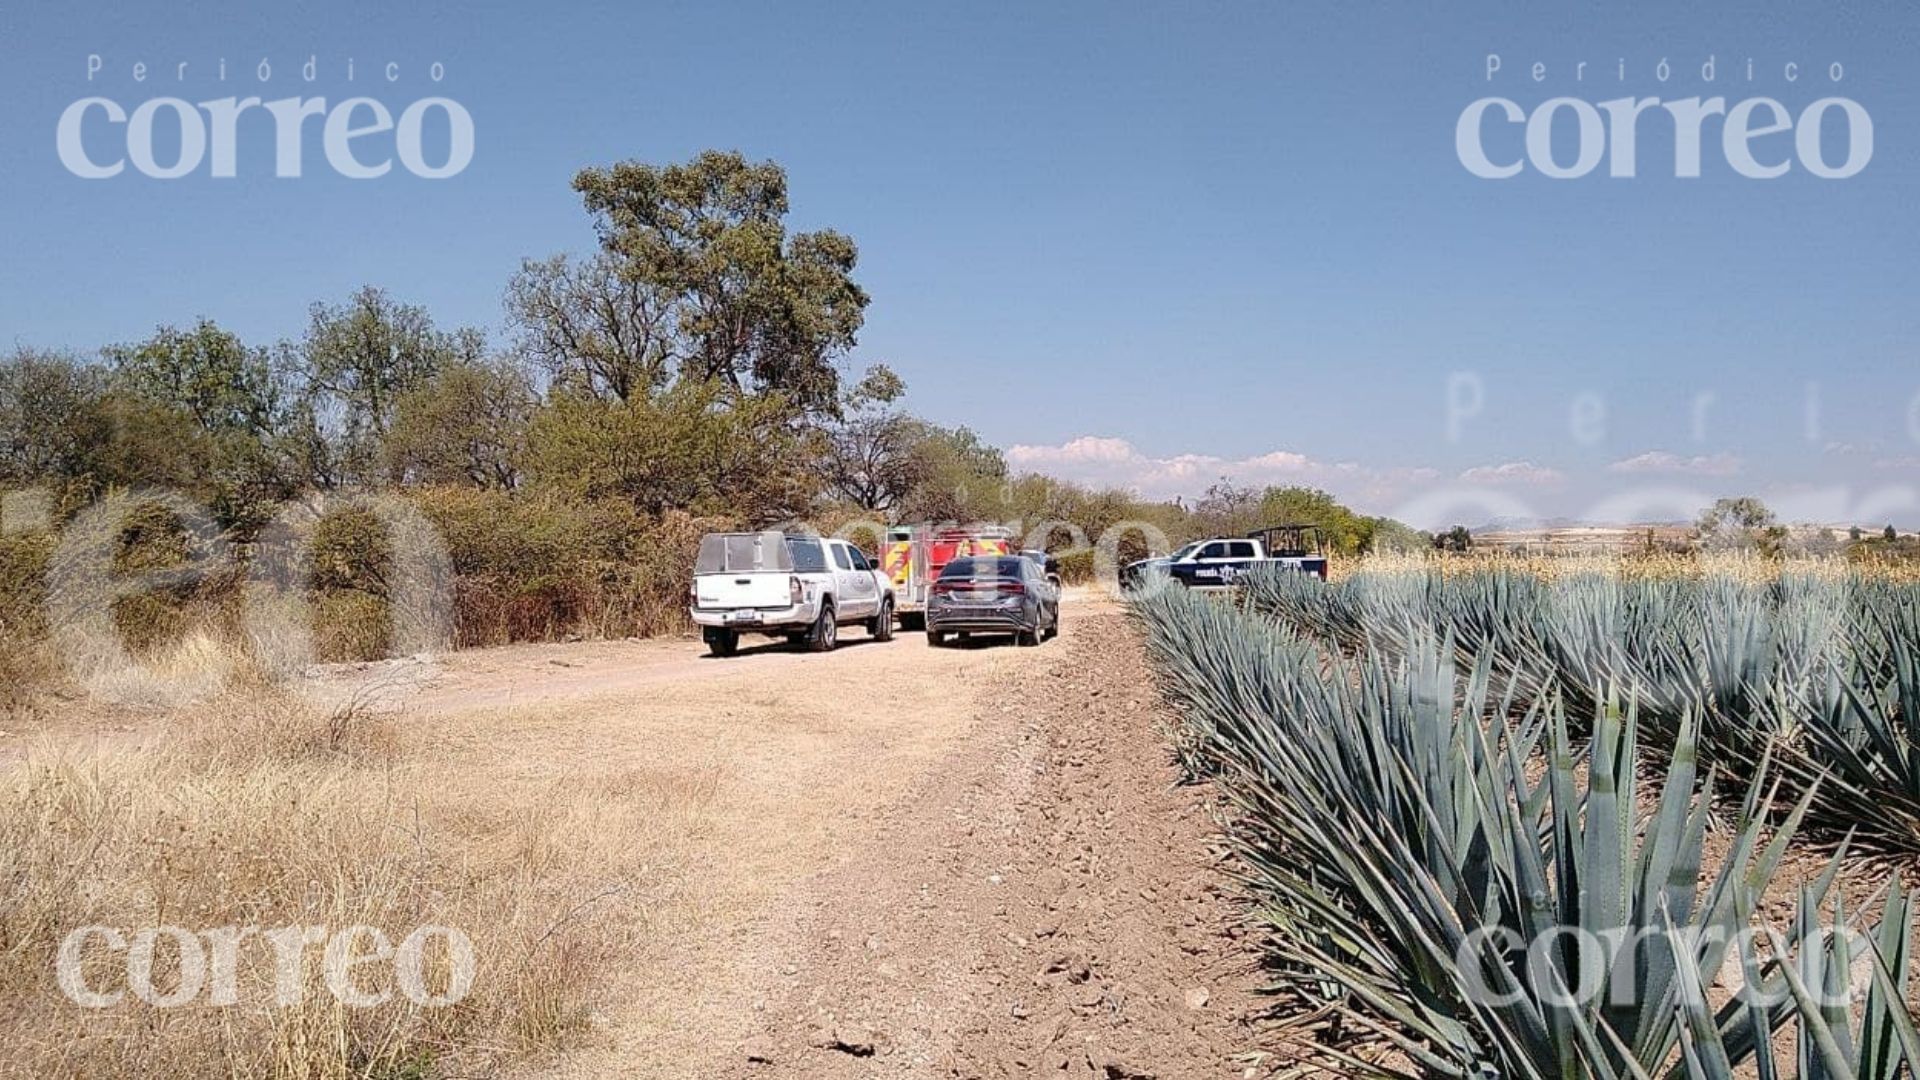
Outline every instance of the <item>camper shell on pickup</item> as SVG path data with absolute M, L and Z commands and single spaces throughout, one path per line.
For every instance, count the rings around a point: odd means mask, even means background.
M 736 652 L 742 632 L 784 637 L 817 652 L 834 648 L 841 624 L 864 623 L 877 640 L 891 639 L 894 620 L 894 593 L 890 582 L 857 547 L 841 539 L 769 530 L 760 532 L 714 533 L 703 536 L 696 561 L 690 613 L 714 655 L 725 656 Z

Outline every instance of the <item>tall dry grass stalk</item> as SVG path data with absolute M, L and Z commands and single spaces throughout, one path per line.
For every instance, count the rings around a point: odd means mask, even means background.
M 566 1044 L 586 1029 L 597 997 L 654 905 L 672 892 L 673 848 L 694 833 L 711 791 L 645 776 L 497 778 L 461 775 L 411 747 L 401 718 L 321 711 L 289 697 L 227 695 L 173 715 L 147 742 L 40 743 L 15 762 L 0 761 L 0 1076 L 401 1077 L 466 1073 Z M 74 929 L 92 924 L 124 929 L 173 925 L 198 933 L 225 927 L 379 927 L 395 944 L 421 925 L 454 926 L 471 939 L 477 970 L 468 996 L 448 1007 L 421 1007 L 397 993 L 376 1007 L 347 1007 L 326 987 L 319 944 L 309 951 L 298 1003 L 276 1003 L 274 951 L 259 939 L 240 945 L 235 1004 L 159 1008 L 128 997 L 111 1008 L 81 1008 L 60 991 L 54 974 L 59 945 Z M 102 993 L 128 986 L 125 956 L 99 948 L 86 953 L 88 984 Z M 393 968 L 376 964 L 357 968 L 360 989 L 394 991 Z M 153 979 L 163 992 L 179 980 L 164 948 Z M 436 993 L 447 990 L 447 953 L 428 966 Z

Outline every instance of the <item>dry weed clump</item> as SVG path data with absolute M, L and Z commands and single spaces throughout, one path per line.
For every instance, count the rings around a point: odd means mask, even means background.
M 351 709 L 324 711 L 291 697 L 226 695 L 172 715 L 150 742 L 43 743 L 0 769 L 0 1075 L 238 1076 L 324 1078 L 425 1076 L 483 1067 L 564 1044 L 587 1028 L 595 991 L 662 885 L 663 845 L 700 813 L 699 792 L 661 790 L 655 798 L 634 797 L 645 779 L 495 781 L 458 775 L 408 746 L 401 719 Z M 61 992 L 55 962 L 66 936 L 86 926 L 182 928 L 193 934 L 252 927 L 235 952 L 233 1005 L 211 1004 L 212 982 L 190 1004 L 164 1009 L 127 995 L 110 1008 L 82 1008 Z M 356 965 L 349 989 L 386 997 L 378 1004 L 349 1008 L 327 983 L 322 942 L 304 950 L 298 971 L 283 976 L 266 933 L 286 927 L 318 927 L 331 936 L 356 925 L 379 928 L 395 946 L 420 927 L 456 927 L 471 943 L 475 975 L 464 998 L 437 1008 L 407 999 L 389 962 Z M 88 987 L 101 994 L 130 989 L 127 958 L 95 937 L 81 954 Z M 455 952 L 443 937 L 428 937 L 423 969 L 430 994 L 450 992 Z M 153 986 L 161 994 L 181 989 L 180 954 L 163 940 L 153 965 Z

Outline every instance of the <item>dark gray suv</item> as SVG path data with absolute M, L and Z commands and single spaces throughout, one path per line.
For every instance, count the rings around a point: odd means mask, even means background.
M 1056 635 L 1059 628 L 1059 592 L 1036 562 L 1023 556 L 980 556 L 956 559 L 948 563 L 931 587 L 925 613 L 928 644 L 941 647 L 949 634 L 1011 633 L 1020 645 L 1031 646 Z

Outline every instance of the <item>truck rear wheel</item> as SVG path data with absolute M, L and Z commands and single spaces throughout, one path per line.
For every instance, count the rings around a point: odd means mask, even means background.
M 823 601 L 820 613 L 806 642 L 807 648 L 814 652 L 824 652 L 831 651 L 837 643 L 837 624 L 834 608 L 831 601 Z
M 883 598 L 880 608 L 874 620 L 869 623 L 869 630 L 874 640 L 883 642 L 892 640 L 894 629 L 893 601 L 888 598 Z
M 731 629 L 709 629 L 704 635 L 711 654 L 716 657 L 731 657 L 737 652 L 739 641 L 739 632 Z

